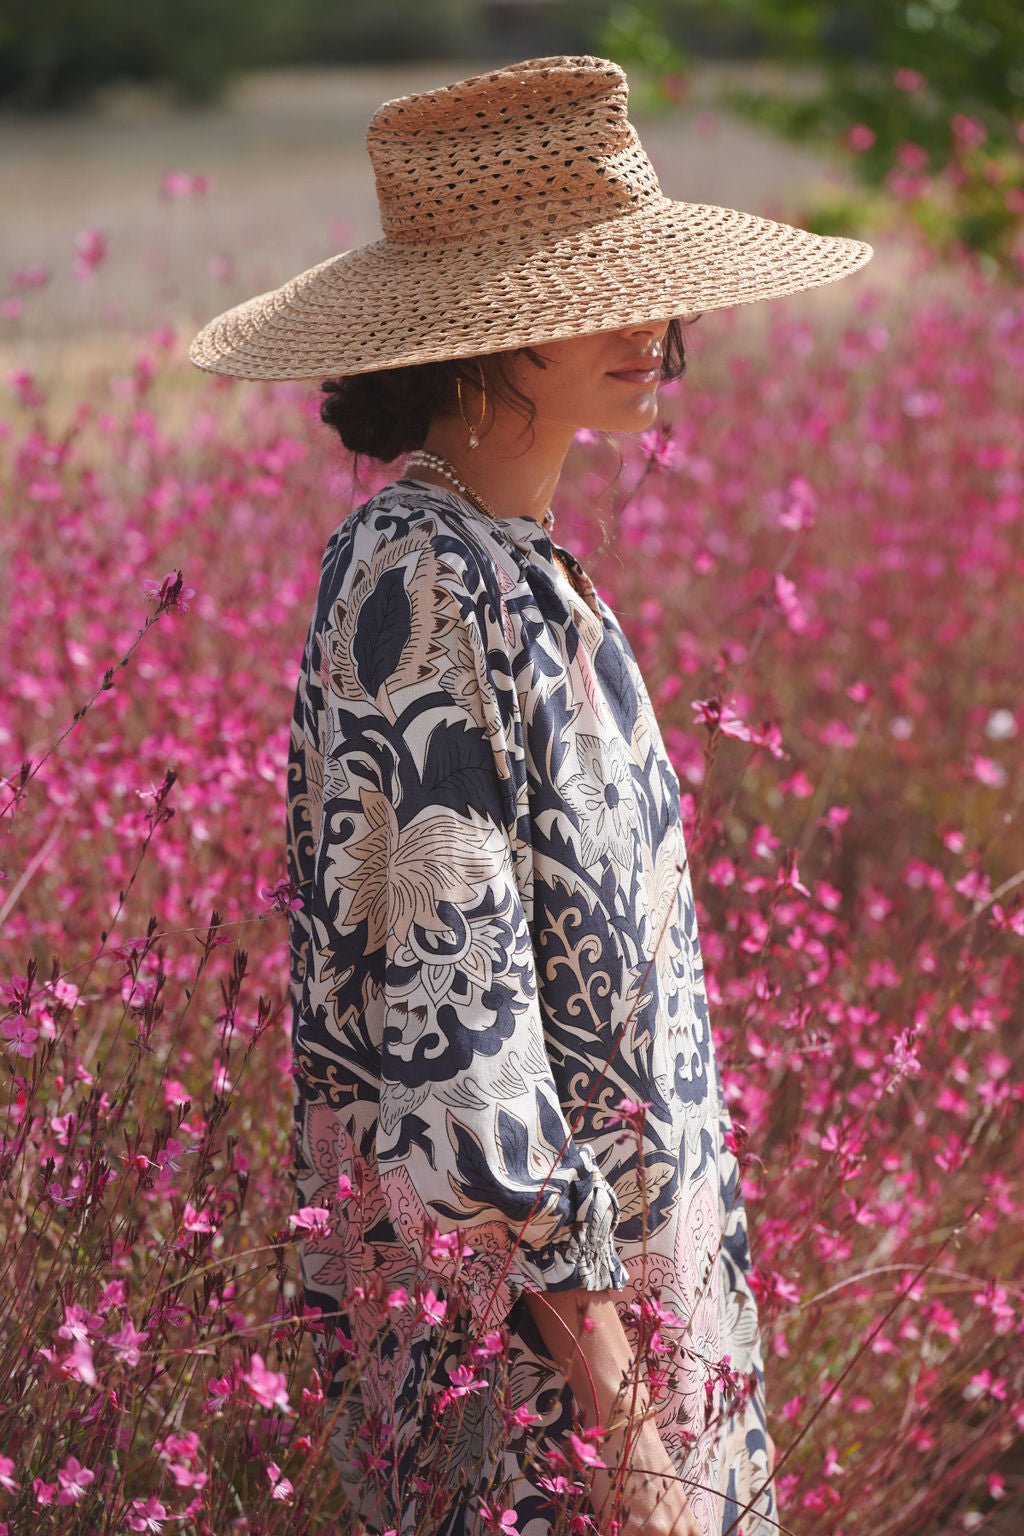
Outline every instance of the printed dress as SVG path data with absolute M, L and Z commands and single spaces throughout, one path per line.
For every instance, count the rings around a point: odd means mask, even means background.
M 732 1127 L 716 1067 L 676 777 L 631 648 L 615 616 L 577 561 L 528 516 L 492 519 L 450 491 L 407 477 L 389 484 L 346 517 L 328 540 L 297 687 L 288 776 L 287 869 L 302 898 L 290 913 L 297 1204 L 331 1208 L 330 1231 L 308 1233 L 300 1251 L 305 1302 L 339 1323 L 314 1335 L 327 1398 L 337 1413 L 330 1449 L 362 1530 L 465 1536 L 484 1529 L 474 1491 L 447 1500 L 444 1519 L 425 1527 L 415 1475 L 423 1476 L 424 1404 L 447 1385 L 456 1354 L 438 1360 L 437 1325 L 411 1306 L 381 1317 L 364 1297 L 427 1286 L 443 1301 L 455 1258 L 425 1234 L 462 1234 L 473 1254 L 459 1261 L 470 1299 L 450 1319 L 453 1341 L 508 1326 L 508 1395 L 470 1389 L 449 1413 L 443 1453 L 448 1486 L 481 1466 L 500 1508 L 514 1510 L 519 1536 L 543 1536 L 552 1529 L 552 1495 L 537 1448 L 565 1447 L 575 1403 L 526 1306 L 523 1290 L 611 1289 L 631 1341 L 629 1305 L 654 1295 L 676 1321 L 661 1330 L 675 1350 L 657 1422 L 705 1536 L 771 1536 L 777 1514 L 767 1466 L 764 1375 L 738 1166 L 725 1138 Z M 621 1098 L 647 1102 L 641 1145 L 614 1112 Z M 368 1342 L 384 1338 L 354 1374 L 348 1359 Z M 508 1426 L 510 1404 L 538 1416 Z M 576 574 L 570 585 L 553 557 L 556 550 Z

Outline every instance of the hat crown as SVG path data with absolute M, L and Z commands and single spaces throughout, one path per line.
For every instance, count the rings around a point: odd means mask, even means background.
M 382 104 L 370 121 L 365 141 L 374 170 L 382 229 L 387 240 L 422 246 L 462 240 L 486 230 L 493 237 L 573 229 L 635 212 L 661 197 L 657 176 L 627 115 L 628 85 L 624 71 L 612 61 L 589 56 L 541 58 L 480 75 L 436 90 L 400 97 Z

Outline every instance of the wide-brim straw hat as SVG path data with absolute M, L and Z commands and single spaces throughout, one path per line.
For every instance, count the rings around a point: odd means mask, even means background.
M 869 262 L 873 248 L 862 240 L 816 233 L 736 209 L 667 198 L 627 114 L 628 84 L 622 68 L 610 60 L 589 56 L 552 56 L 500 68 L 441 88 L 388 100 L 372 116 L 365 139 L 375 175 L 383 238 L 332 256 L 277 287 L 233 307 L 206 324 L 190 346 L 189 359 L 203 370 L 256 380 L 340 377 L 424 362 L 472 356 L 788 295 L 841 280 Z

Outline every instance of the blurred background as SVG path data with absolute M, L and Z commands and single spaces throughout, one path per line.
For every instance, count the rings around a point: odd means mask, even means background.
M 1021 277 L 1024 198 L 1024 29 L 1020 7 L 1000 0 L 843 0 L 670 0 L 648 5 L 579 0 L 292 0 L 68 0 L 0 10 L 0 195 L 7 213 L 0 266 L 0 348 L 67 345 L 165 323 L 191 324 L 379 232 L 372 175 L 362 140 L 369 117 L 382 100 L 526 57 L 555 53 L 596 53 L 616 59 L 630 72 L 631 112 L 669 196 L 737 206 L 832 233 L 854 233 L 877 245 L 872 281 L 898 288 L 907 280 L 907 234 L 974 253 L 982 266 Z M 818 313 L 853 301 L 858 284 L 842 284 L 805 300 Z M 108 257 L 116 257 L 117 279 L 105 277 Z
M 724 984 L 717 1029 L 765 1180 L 752 1201 L 781 1447 L 796 1444 L 783 1503 L 794 1530 L 865 1536 L 1014 1536 L 1024 1528 L 1024 1379 L 1021 1375 L 1021 934 L 1020 664 L 1024 559 L 1024 8 L 1015 0 L 172 0 L 0 0 L 0 611 L 7 613 L 0 764 L 25 807 L 1 852 L 0 921 L 12 956 L 0 969 L 19 1090 L 8 1097 L 26 1165 L 18 1263 L 0 1262 L 0 1313 L 10 1317 L 0 1489 L 12 1529 L 51 1534 L 90 1526 L 85 1505 L 41 1507 L 65 1453 L 107 1468 L 117 1398 L 76 1420 L 60 1321 L 65 1300 L 94 1305 L 110 1272 L 111 1231 L 151 1350 L 121 1396 L 133 1427 L 117 1478 L 136 1528 L 157 1529 L 151 1450 L 171 1425 L 201 1427 L 211 1529 L 338 1530 L 319 1468 L 288 1451 L 302 1505 L 280 1503 L 241 1392 L 222 1417 L 221 1375 L 284 1304 L 285 1159 L 290 1081 L 280 885 L 279 829 L 294 681 L 324 540 L 361 489 L 317 418 L 317 384 L 255 386 L 200 374 L 185 358 L 191 334 L 216 313 L 380 232 L 365 127 L 381 101 L 528 57 L 595 52 L 628 70 L 631 114 L 667 193 L 870 240 L 877 254 L 862 278 L 706 316 L 686 336 L 694 367 L 660 431 L 631 442 L 612 520 L 630 559 L 605 537 L 603 500 L 616 469 L 589 436 L 559 490 L 559 526 L 626 619 L 685 785 L 709 800 L 691 851 L 705 878 L 707 957 Z M 30 1017 L 26 978 L 62 966 L 85 996 L 57 1056 L 48 1006 Z M 205 1138 L 268 1019 L 273 1023 L 209 1173 Z M 707 749 L 690 712 L 710 696 L 738 712 Z M 214 945 L 224 1007 L 193 997 Z M 939 1255 L 943 1264 L 898 1307 L 906 1272 Z M 296 1401 L 308 1376 L 304 1339 L 287 1345 Z M 122 1011 L 141 993 L 140 1042 L 168 1015 L 144 1056 Z M 273 1243 L 266 1277 L 226 1267 Z M 111 1529 L 117 1512 L 96 1478 L 94 1528 Z M 208 1237 L 231 1284 L 212 1298 Z M 781 720 L 786 767 L 762 750 Z M 209 941 L 194 975 L 195 936 L 210 921 Z M 211 910 L 247 948 L 226 949 Z

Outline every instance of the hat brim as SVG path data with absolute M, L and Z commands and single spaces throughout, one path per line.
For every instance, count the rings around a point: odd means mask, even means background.
M 407 365 L 491 353 L 651 320 L 664 320 L 784 296 L 841 280 L 864 266 L 874 254 L 871 245 L 857 239 L 821 235 L 736 209 L 662 198 L 638 211 L 567 232 L 531 230 L 524 238 L 504 237 L 467 245 L 414 245 L 382 240 L 333 256 L 278 287 L 230 308 L 203 327 L 189 348 L 190 361 L 203 370 L 254 380 L 338 377 Z

